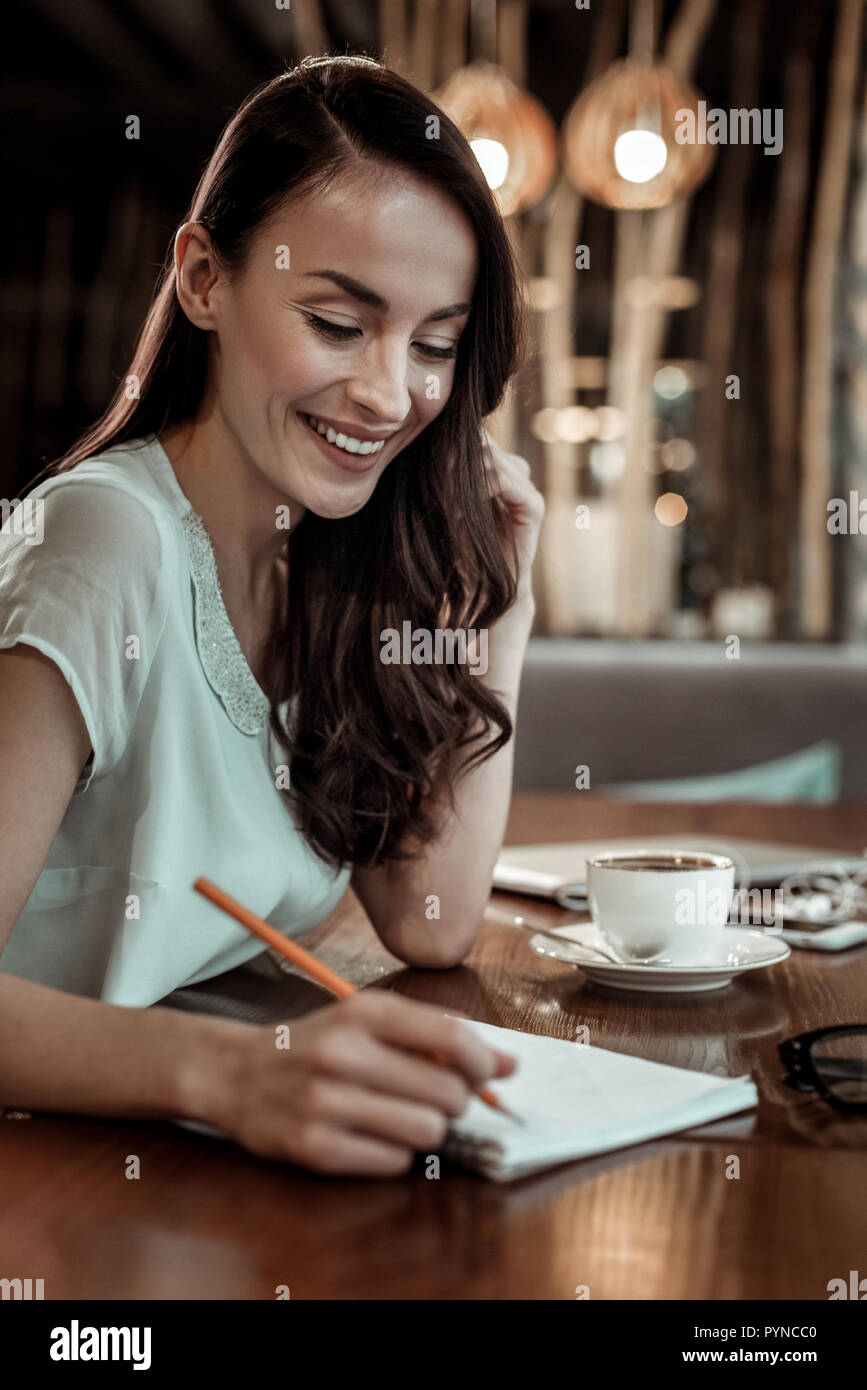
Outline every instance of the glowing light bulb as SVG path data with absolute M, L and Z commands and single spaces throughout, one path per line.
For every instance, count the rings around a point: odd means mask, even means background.
M 656 177 L 663 169 L 667 161 L 667 147 L 662 137 L 650 131 L 633 129 L 625 132 L 617 138 L 614 148 L 614 161 L 618 172 L 624 180 L 634 183 L 645 183 Z
M 502 186 L 506 179 L 510 162 L 508 153 L 505 147 L 498 141 L 480 138 L 471 141 L 471 147 L 484 174 L 490 188 L 494 190 Z

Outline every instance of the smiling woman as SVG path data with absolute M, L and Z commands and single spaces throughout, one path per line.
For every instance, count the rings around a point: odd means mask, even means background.
M 43 545 L 9 532 L 0 539 L 0 755 L 23 794 L 0 809 L 0 1102 L 103 1114 L 170 1114 L 211 1123 L 254 1151 L 332 1172 L 404 1172 L 415 1149 L 435 1147 L 473 1089 L 512 1065 L 439 1010 L 374 991 L 292 1024 L 292 1053 L 276 1054 L 270 1030 L 140 1008 L 251 958 L 259 943 L 192 891 L 197 876 L 210 876 L 283 931 L 299 935 L 329 915 L 350 879 L 386 946 L 412 965 L 453 966 L 473 944 L 505 822 L 518 680 L 532 614 L 529 574 L 542 511 L 525 463 L 498 450 L 482 428 L 521 358 L 521 304 L 512 252 L 495 202 L 466 140 L 442 111 L 437 140 L 428 139 L 431 99 L 366 57 L 306 61 L 255 91 L 226 126 L 178 230 L 131 363 L 107 411 L 72 449 L 35 478 L 27 493 L 46 513 Z M 383 664 L 378 634 L 405 624 L 429 634 L 460 628 L 485 634 L 485 674 L 459 663 Z
M 225 603 L 236 630 L 255 625 L 272 701 L 272 729 L 291 752 L 291 800 L 306 838 L 331 863 L 374 863 L 400 856 L 410 823 L 418 836 L 433 833 L 424 804 L 437 787 L 446 795 L 468 730 L 478 717 L 499 729 L 488 756 L 508 742 L 512 721 L 492 693 L 458 671 L 384 675 L 371 634 L 405 620 L 435 629 L 445 596 L 454 622 L 488 627 L 512 605 L 517 591 L 497 533 L 503 507 L 485 485 L 482 419 L 496 407 L 523 351 L 517 272 L 499 212 L 468 143 L 443 112 L 438 140 L 428 139 L 432 101 L 370 58 L 312 59 L 254 92 L 226 128 L 194 194 L 125 379 L 104 416 L 68 454 L 34 480 L 72 469 L 84 459 L 137 436 L 157 433 L 185 493 L 203 519 L 215 549 Z M 273 556 L 286 539 L 274 526 L 275 508 L 289 505 L 292 580 L 282 624 L 272 603 L 265 631 L 261 613 L 273 586 Z M 298 704 L 292 740 L 280 710 L 290 698 Z M 395 732 L 404 761 L 394 762 Z

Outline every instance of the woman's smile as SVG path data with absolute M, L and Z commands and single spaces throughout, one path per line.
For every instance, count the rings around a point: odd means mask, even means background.
M 350 435 L 343 432 L 337 432 L 316 417 L 301 411 L 294 411 L 304 430 L 325 457 L 347 471 L 355 473 L 366 473 L 377 465 L 388 441 L 384 439 L 371 441 L 364 438 L 361 429 L 358 435 Z M 321 431 L 326 428 L 329 434 L 335 438 L 333 443 Z

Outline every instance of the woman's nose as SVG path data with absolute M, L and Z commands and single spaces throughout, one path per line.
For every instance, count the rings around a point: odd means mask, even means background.
M 406 351 L 398 347 L 364 353 L 364 359 L 350 385 L 350 399 L 376 414 L 378 427 L 397 427 L 408 415 L 411 405 L 411 397 L 408 385 L 408 361 Z

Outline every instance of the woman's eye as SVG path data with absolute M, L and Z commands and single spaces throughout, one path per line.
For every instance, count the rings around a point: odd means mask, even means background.
M 420 350 L 435 360 L 444 360 L 456 358 L 457 353 L 456 346 L 449 348 L 439 348 L 434 346 L 419 343 L 418 346 Z
M 305 318 L 310 325 L 323 336 L 339 341 L 345 341 L 360 334 L 362 330 L 347 326 L 336 324 L 315 314 L 306 314 Z M 421 343 L 416 343 L 418 350 L 433 360 L 448 360 L 456 357 L 456 347 L 441 348 Z
M 306 319 L 314 328 L 324 336 L 345 340 L 361 333 L 360 329 L 339 325 L 313 314 L 306 314 Z

